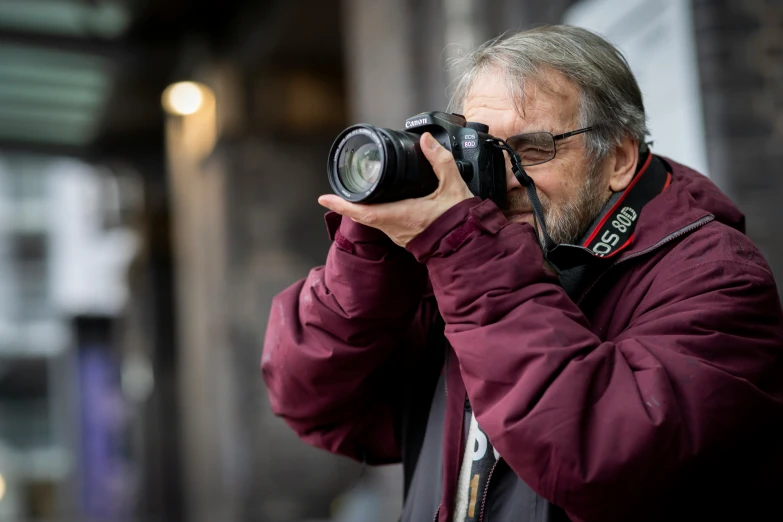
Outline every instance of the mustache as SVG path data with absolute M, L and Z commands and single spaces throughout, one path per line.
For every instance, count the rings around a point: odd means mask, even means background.
M 532 212 L 533 208 L 526 190 L 521 188 L 519 189 L 515 189 L 507 193 L 506 199 L 501 209 L 504 212 Z M 545 195 L 539 192 L 538 195 L 544 214 L 547 211 L 549 202 Z

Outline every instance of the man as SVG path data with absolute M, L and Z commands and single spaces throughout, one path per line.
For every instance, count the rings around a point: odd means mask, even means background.
M 625 60 L 611 44 L 586 30 L 568 27 L 544 27 L 490 42 L 463 60 L 463 75 L 455 90 L 455 104 L 469 121 L 483 122 L 518 153 L 525 172 L 534 180 L 548 233 L 560 246 L 543 256 L 528 195 L 509 165 L 505 208 L 472 197 L 448 152 L 426 133 L 420 144 L 440 181 L 437 191 L 423 198 L 375 205 L 354 205 L 334 196 L 321 196 L 334 242 L 324 265 L 274 299 L 261 366 L 273 407 L 307 443 L 372 464 L 403 461 L 407 483 L 402 521 L 610 521 L 743 519 L 764 511 L 781 479 L 783 402 L 783 316 L 773 277 L 758 250 L 743 233 L 744 217 L 706 177 L 648 150 L 642 96 Z

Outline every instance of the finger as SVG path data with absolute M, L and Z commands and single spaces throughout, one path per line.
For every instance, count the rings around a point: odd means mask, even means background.
M 363 211 L 363 205 L 358 205 L 347 201 L 339 196 L 333 195 L 323 195 L 318 198 L 319 204 L 331 210 L 340 214 L 354 219 L 358 218 Z
M 379 205 L 358 204 L 349 202 L 338 196 L 332 195 L 324 195 L 318 198 L 318 203 L 331 210 L 351 219 L 356 222 L 366 225 L 376 227 L 384 222 L 383 220 L 389 212 L 385 210 L 379 213 L 378 209 Z
M 442 180 L 446 176 L 460 176 L 452 154 L 445 148 L 429 133 L 424 133 L 420 140 L 421 150 L 432 166 L 437 177 Z

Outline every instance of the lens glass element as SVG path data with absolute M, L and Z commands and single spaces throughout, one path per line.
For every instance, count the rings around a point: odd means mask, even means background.
M 347 190 L 356 193 L 363 193 L 371 189 L 377 182 L 382 172 L 383 165 L 381 152 L 377 144 L 366 135 L 358 134 L 349 138 L 340 154 L 338 161 L 338 174 L 340 181 Z

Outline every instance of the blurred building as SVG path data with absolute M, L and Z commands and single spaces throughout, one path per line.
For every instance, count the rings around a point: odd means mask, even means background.
M 444 61 L 503 32 L 563 21 L 595 29 L 623 48 L 645 94 L 655 150 L 707 172 L 747 213 L 749 235 L 758 243 L 781 282 L 783 278 L 783 245 L 780 240 L 782 179 L 775 170 L 783 157 L 783 8 L 778 1 L 621 0 L 401 0 L 0 0 L 0 521 L 12 521 L 380 522 L 397 520 L 402 487 L 399 468 L 369 469 L 304 445 L 271 413 L 258 367 L 271 297 L 322 261 L 329 246 L 316 196 L 329 190 L 324 167 L 329 146 L 338 131 L 355 122 L 398 128 L 410 114 L 445 108 L 450 77 Z

